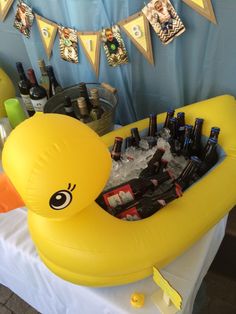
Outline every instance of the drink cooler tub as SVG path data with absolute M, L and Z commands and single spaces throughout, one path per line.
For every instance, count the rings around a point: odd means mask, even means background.
M 152 275 L 153 265 L 160 269 L 172 261 L 196 242 L 223 217 L 224 217 L 235 204 L 236 198 L 235 188 L 236 184 L 236 103 L 234 97 L 227 95 L 217 97 L 180 108 L 176 111 L 184 111 L 186 115 L 186 123 L 193 124 L 196 117 L 201 117 L 205 120 L 203 126 L 203 135 L 207 137 L 212 126 L 217 126 L 221 128 L 219 143 L 224 153 L 220 160 L 214 168 L 186 191 L 182 197 L 173 201 L 152 216 L 142 220 L 131 222 L 120 220 L 110 215 L 95 202 L 84 208 L 70 218 L 58 220 L 43 217 L 31 210 L 28 211 L 28 220 L 30 232 L 40 257 L 50 270 L 64 279 L 80 285 L 86 285 L 99 287 L 126 284 L 139 280 Z M 127 137 L 130 133 L 130 128 L 137 127 L 142 131 L 148 127 L 148 119 L 144 119 L 104 135 L 101 139 L 109 148 L 112 144 L 115 136 Z M 6 155 L 4 169 L 14 184 L 15 171 L 11 170 L 11 164 Z M 100 180 L 95 173 L 92 185 L 99 186 L 100 193 L 102 189 Z M 111 162 L 108 154 L 103 166 L 104 172 L 109 175 L 107 164 Z M 166 113 L 158 115 L 158 123 L 163 123 Z
M 114 126 L 115 114 L 116 107 L 118 102 L 118 96 L 107 89 L 102 87 L 101 84 L 93 83 L 86 83 L 88 89 L 88 93 L 90 88 L 94 88 L 98 89 L 100 99 L 102 100 L 105 111 L 101 119 L 87 123 L 87 125 L 95 131 L 100 136 L 105 134 L 113 130 Z M 48 100 L 44 108 L 44 113 L 55 113 L 66 114 L 64 107 L 64 96 L 70 96 L 72 100 L 80 97 L 78 85 L 76 85 L 65 89 Z

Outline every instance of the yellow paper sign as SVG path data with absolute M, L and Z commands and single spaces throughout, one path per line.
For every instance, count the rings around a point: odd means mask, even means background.
M 2 22 L 5 18 L 14 0 L 0 0 L 0 19 Z
M 154 268 L 153 266 L 153 279 L 157 285 L 161 288 L 166 295 L 168 295 L 172 302 L 176 307 L 176 308 L 180 310 L 182 307 L 182 298 L 181 296 L 170 284 L 162 275 L 155 266 Z
M 35 15 L 36 19 L 40 34 L 46 53 L 48 57 L 48 59 L 50 59 L 52 48 L 54 42 L 58 27 L 56 26 L 58 25 L 36 14 Z
M 138 13 L 118 23 L 128 36 L 134 44 L 151 64 L 153 64 L 154 63 L 153 59 L 152 46 L 150 36 L 150 31 L 149 24 L 146 18 L 142 12 L 138 12 Z
M 184 2 L 200 14 L 212 22 L 212 23 L 217 24 L 216 19 L 212 5 L 211 0 L 181 0 Z
M 87 57 L 92 66 L 92 67 L 98 77 L 99 68 L 100 50 L 100 36 L 99 32 L 78 32 L 78 37 L 84 50 Z

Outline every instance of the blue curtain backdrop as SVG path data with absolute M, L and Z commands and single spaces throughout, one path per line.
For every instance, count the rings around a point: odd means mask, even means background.
M 200 15 L 180 0 L 172 0 L 172 3 L 186 27 L 186 32 L 166 46 L 162 45 L 156 34 L 151 30 L 155 66 L 149 64 L 143 56 L 131 42 L 122 32 L 129 55 L 130 63 L 113 69 L 107 63 L 103 49 L 101 46 L 100 74 L 97 80 L 81 47 L 78 52 L 80 61 L 78 65 L 68 63 L 60 59 L 58 40 L 58 35 L 55 41 L 52 57 L 48 63 L 52 64 L 58 79 L 64 87 L 72 85 L 81 81 L 90 82 L 108 82 L 119 90 L 119 104 L 116 116 L 116 123 L 125 124 L 145 117 L 150 113 L 154 112 L 158 113 L 207 98 L 226 93 L 236 95 L 236 35 L 235 22 L 236 0 L 212 0 L 218 24 L 214 25 Z M 81 31 L 97 31 L 103 27 L 107 27 L 141 10 L 144 5 L 143 0 L 54 0 L 40 1 L 33 0 L 25 2 L 31 5 L 35 12 L 63 26 L 73 27 Z M 0 23 L 0 58 L 3 68 L 8 65 L 6 70 L 15 76 L 14 62 L 23 61 L 26 65 L 30 63 L 39 75 L 37 61 L 40 57 L 47 60 L 36 24 L 34 22 L 31 39 L 27 39 L 20 35 L 25 46 L 26 54 L 17 53 L 19 45 L 15 47 L 16 51 L 12 51 L 13 44 L 8 35 L 18 33 L 12 26 L 16 4 L 16 0 L 4 23 Z

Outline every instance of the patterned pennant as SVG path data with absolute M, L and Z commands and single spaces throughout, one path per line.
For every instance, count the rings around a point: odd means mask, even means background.
M 188 5 L 193 9 L 195 10 L 200 14 L 212 22 L 212 23 L 217 24 L 216 18 L 214 12 L 212 5 L 211 0 L 181 0 L 184 2 Z
M 13 26 L 17 29 L 25 36 L 28 38 L 30 38 L 31 30 L 34 19 L 34 15 L 31 8 L 25 3 L 23 1 L 19 1 L 17 5 L 17 9 L 15 17 Z
M 123 39 L 121 35 L 119 26 L 118 25 L 114 25 L 110 28 L 102 29 L 101 34 L 101 38 L 108 63 L 110 66 L 114 67 L 119 66 L 119 65 L 128 63 L 128 56 L 126 48 Z
M 182 22 L 176 11 L 169 0 L 151 0 L 142 10 L 142 11 L 149 21 L 157 35 L 158 35 L 160 39 L 163 44 L 167 44 L 171 42 L 175 38 L 181 34 L 185 31 L 185 27 Z
M 84 50 L 87 57 L 92 66 L 92 67 L 96 74 L 96 76 L 98 76 L 99 70 L 100 50 L 100 43 L 101 45 L 100 38 L 100 33 L 98 32 L 78 32 L 78 37 Z
M 138 13 L 131 16 L 118 23 L 122 28 L 133 43 L 137 48 L 151 64 L 154 64 L 152 48 L 152 45 L 150 35 L 150 29 L 149 24 L 146 18 L 142 12 L 138 12 Z
M 78 63 L 79 62 L 78 53 L 78 42 L 77 31 L 73 29 L 60 26 L 59 29 L 59 36 L 60 54 L 62 59 L 66 61 L 74 63 Z
M 39 31 L 43 45 L 47 55 L 48 59 L 50 59 L 52 49 L 53 45 L 56 35 L 58 27 L 57 24 L 54 23 L 36 14 L 35 15 Z
M 10 8 L 11 7 L 14 0 L 0 0 L 0 20 L 3 21 L 4 21 L 5 18 Z

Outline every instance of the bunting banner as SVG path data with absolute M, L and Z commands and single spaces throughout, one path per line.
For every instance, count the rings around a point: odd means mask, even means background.
M 142 11 L 145 15 L 163 44 L 169 44 L 173 39 L 181 34 L 185 31 L 185 27 L 183 24 L 176 11 L 169 0 L 151 0 L 143 9 Z
M 8 12 L 12 5 L 14 0 L 0 0 L 0 21 L 4 21 L 5 18 Z
M 16 12 L 13 26 L 19 31 L 27 38 L 30 38 L 32 25 L 34 20 L 34 14 L 32 11 L 31 7 L 30 7 L 25 3 L 23 1 L 19 1 L 17 5 L 17 10 Z
M 102 29 L 101 34 L 101 39 L 103 43 L 104 50 L 107 58 L 108 64 L 113 67 L 119 66 L 119 65 L 128 63 L 128 56 L 126 48 L 123 39 L 121 35 L 120 30 L 118 25 L 114 25 L 110 28 Z
M 193 9 L 210 21 L 215 24 L 217 24 L 216 18 L 214 12 L 212 5 L 211 0 L 181 0 L 184 2 L 188 5 Z
M 148 20 L 146 18 L 142 12 L 139 12 L 119 22 L 118 24 L 131 40 L 133 43 L 137 48 L 144 56 L 148 61 L 150 64 L 154 64 L 152 45 L 150 34 L 150 29 Z
M 63 27 L 64 26 L 60 26 L 59 29 L 59 38 L 60 54 L 62 59 L 66 61 L 74 63 L 78 63 L 79 62 L 78 53 L 78 41 L 77 32 L 75 29 Z
M 100 37 L 100 32 L 78 32 L 78 37 L 80 42 L 91 65 L 96 75 L 97 77 L 99 72 L 100 50 L 100 46 L 101 42 Z
M 58 28 L 57 24 L 54 23 L 36 14 L 35 15 L 35 19 L 36 17 L 37 24 L 42 42 L 48 59 L 50 59 L 52 49 L 57 32 Z

